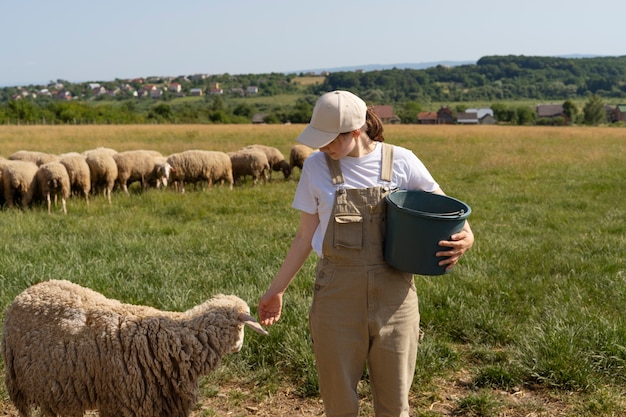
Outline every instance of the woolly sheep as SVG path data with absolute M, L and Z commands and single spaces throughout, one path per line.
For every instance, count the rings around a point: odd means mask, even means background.
M 3 170 L 5 165 L 8 160 L 2 157 L 0 157 L 0 206 L 4 205 L 6 201 L 4 197 L 4 191 L 3 178 Z
M 35 151 L 21 150 L 14 153 L 7 158 L 10 160 L 14 160 L 27 161 L 32 162 L 39 166 L 45 163 L 50 162 L 58 162 L 60 158 L 56 155 Z
M 69 175 L 64 165 L 59 162 L 48 162 L 40 166 L 37 171 L 35 178 L 35 186 L 31 188 L 34 192 L 39 193 L 42 198 L 46 201 L 49 215 L 51 211 L 52 196 L 56 204 L 58 196 L 61 200 L 63 213 L 67 214 L 66 202 L 70 195 L 71 189 Z M 36 197 L 31 195 L 30 202 Z
M 118 169 L 112 153 L 107 149 L 102 148 L 88 151 L 84 153 L 86 156 L 86 161 L 90 170 L 91 188 L 92 192 L 103 192 L 104 196 L 108 199 L 109 204 L 111 204 L 111 193 L 118 175 Z
M 17 160 L 7 160 L 2 163 L 2 176 L 4 192 L 4 197 L 7 207 L 12 207 L 18 203 L 22 208 L 26 208 L 29 204 L 34 192 L 33 188 L 36 182 L 34 182 L 38 167 L 35 163 L 27 161 Z
M 2 350 L 5 366 L 5 380 L 9 396 L 22 417 L 30 416 L 31 406 L 39 407 L 42 416 L 83 416 L 84 411 L 98 409 L 100 417 L 121 417 L 188 416 L 197 402 L 199 377 L 210 373 L 218 367 L 224 354 L 239 351 L 243 344 L 244 324 L 263 334 L 268 334 L 250 314 L 249 306 L 237 296 L 219 295 L 185 312 L 166 312 L 151 307 L 126 304 L 107 298 L 101 294 L 65 280 L 53 280 L 36 284 L 17 296 L 7 310 L 2 336 Z
M 272 171 L 282 171 L 285 179 L 289 178 L 291 174 L 291 169 L 289 163 L 285 159 L 282 153 L 277 148 L 259 144 L 254 144 L 246 147 L 243 149 L 257 149 L 263 151 L 267 156 L 270 167 L 270 179 L 271 177 Z
M 143 190 L 147 189 L 151 182 L 159 184 L 163 183 L 166 184 L 169 176 L 169 164 L 158 158 L 164 158 L 159 152 L 150 150 L 131 150 L 120 152 L 113 155 L 113 159 L 115 160 L 118 170 L 117 182 L 122 188 L 125 193 L 129 195 L 128 186 L 133 182 L 140 181 Z
M 232 163 L 233 180 L 236 182 L 242 177 L 250 175 L 253 179 L 253 184 L 256 185 L 260 177 L 264 183 L 267 183 L 267 173 L 270 169 L 268 160 L 266 154 L 259 150 L 253 149 L 244 149 L 234 152 L 228 153 Z
M 64 165 L 67 171 L 70 181 L 70 186 L 71 192 L 82 196 L 83 195 L 88 205 L 89 201 L 88 199 L 91 188 L 91 176 L 89 166 L 87 162 L 85 154 L 73 153 L 59 155 L 60 159 L 60 163 Z
M 302 169 L 304 162 L 309 155 L 315 151 L 311 148 L 302 144 L 296 144 L 291 147 L 290 153 L 290 161 L 289 163 L 292 170 L 295 167 Z
M 182 152 L 173 154 L 168 156 L 167 161 L 172 168 L 171 177 L 171 181 L 175 187 L 184 193 L 185 189 L 185 184 L 192 183 L 195 185 L 199 182 L 207 181 L 209 188 L 214 183 L 219 181 L 221 183 L 228 182 L 231 190 L 233 186 L 232 163 L 229 156 L 226 153 L 218 151 L 196 150 L 188 150 Z

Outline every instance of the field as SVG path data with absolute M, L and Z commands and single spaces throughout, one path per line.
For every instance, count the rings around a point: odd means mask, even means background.
M 411 400 L 413 416 L 626 416 L 626 197 L 626 141 L 623 129 L 478 126 L 387 126 L 386 141 L 412 149 L 426 164 L 446 193 L 469 203 L 476 243 L 449 275 L 434 277 L 416 276 L 424 336 L 420 349 Z M 297 227 L 298 213 L 290 208 L 299 170 L 287 181 L 277 172 L 267 185 L 244 184 L 231 190 L 221 186 L 179 194 L 171 190 L 141 192 L 133 187 L 130 197 L 117 192 L 110 207 L 101 196 L 93 196 L 89 205 L 77 199 L 69 200 L 67 217 L 57 210 L 50 216 L 43 206 L 24 211 L 0 209 L 0 308 L 3 312 L 14 296 L 31 284 L 45 279 L 66 278 L 125 302 L 145 304 L 168 310 L 185 310 L 216 293 L 235 293 L 249 302 L 255 314 L 257 302 L 281 264 Z M 286 294 L 284 315 L 265 338 L 249 331 L 242 352 L 226 357 L 219 370 L 201 381 L 201 400 L 193 416 L 322 416 L 307 324 L 315 262 L 312 255 Z M 21 148 L 61 154 L 104 146 L 118 149 L 154 149 L 166 154 L 189 149 L 234 150 L 251 143 L 270 144 L 287 154 L 303 125 L 219 126 L 0 126 L 0 155 L 6 157 Z M 366 373 L 360 388 L 363 416 L 373 416 Z M 0 415 L 17 416 L 2 385 L 0 389 Z

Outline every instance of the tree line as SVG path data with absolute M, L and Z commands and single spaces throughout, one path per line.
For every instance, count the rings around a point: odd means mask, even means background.
M 521 56 L 486 56 L 475 64 L 450 67 L 439 66 L 419 70 L 398 68 L 370 72 L 346 71 L 324 74 L 317 83 L 299 84 L 294 81 L 310 74 L 258 74 L 236 75 L 225 74 L 202 77 L 185 76 L 150 80 L 117 80 L 98 83 L 107 94 L 96 93 L 89 83 L 72 83 L 61 79 L 44 86 L 7 87 L 0 89 L 0 124 L 105 124 L 170 123 L 250 123 L 255 115 L 261 116 L 264 123 L 305 123 L 309 120 L 315 100 L 322 92 L 338 89 L 347 89 L 361 96 L 371 104 L 391 104 L 403 123 L 417 123 L 417 112 L 432 109 L 433 103 L 456 103 L 457 110 L 462 111 L 466 102 L 490 102 L 497 122 L 524 124 L 535 123 L 527 106 L 505 104 L 517 101 L 556 101 L 564 104 L 564 110 L 572 113 L 571 122 L 602 123 L 602 117 L 588 115 L 606 100 L 618 101 L 626 97 L 626 57 L 568 58 Z M 260 97 L 288 96 L 292 98 L 289 104 L 271 104 L 272 100 L 246 100 L 242 93 L 250 85 L 258 86 Z M 136 93 L 149 82 L 162 86 L 164 93 L 157 99 L 136 97 Z M 193 88 L 200 89 L 206 94 L 194 100 L 176 100 Z M 64 100 L 48 93 L 59 85 L 74 99 Z M 174 94 L 165 87 L 173 82 L 180 83 L 182 92 Z M 211 86 L 220 85 L 221 94 L 208 94 Z M 583 108 L 577 109 L 575 101 L 586 101 Z M 45 90 L 48 94 L 36 94 Z

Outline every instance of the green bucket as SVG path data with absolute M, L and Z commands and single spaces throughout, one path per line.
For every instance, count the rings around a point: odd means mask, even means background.
M 422 275 L 441 275 L 446 273 L 445 268 L 437 264 L 444 258 L 435 256 L 436 252 L 447 249 L 438 245 L 440 240 L 449 240 L 451 235 L 461 231 L 467 218 L 471 212 L 471 208 L 465 203 L 452 197 L 415 190 L 397 190 L 386 196 L 387 206 L 386 233 L 384 253 L 385 260 L 393 267 L 402 271 Z

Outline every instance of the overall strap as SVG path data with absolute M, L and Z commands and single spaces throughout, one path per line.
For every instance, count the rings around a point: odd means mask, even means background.
M 344 177 L 341 170 L 339 161 L 331 158 L 328 154 L 324 153 L 325 158 L 330 171 L 332 181 L 333 185 L 342 184 L 344 183 Z
M 393 145 L 386 143 L 382 143 L 382 157 L 381 176 L 381 180 L 391 182 L 393 173 L 393 166 L 394 150 Z
M 391 182 L 393 173 L 393 166 L 394 150 L 393 145 L 386 143 L 381 143 L 382 147 L 381 151 L 382 155 L 381 168 L 381 180 Z M 329 168 L 333 185 L 341 184 L 344 183 L 344 178 L 341 170 L 339 161 L 332 159 L 326 152 L 324 155 Z

